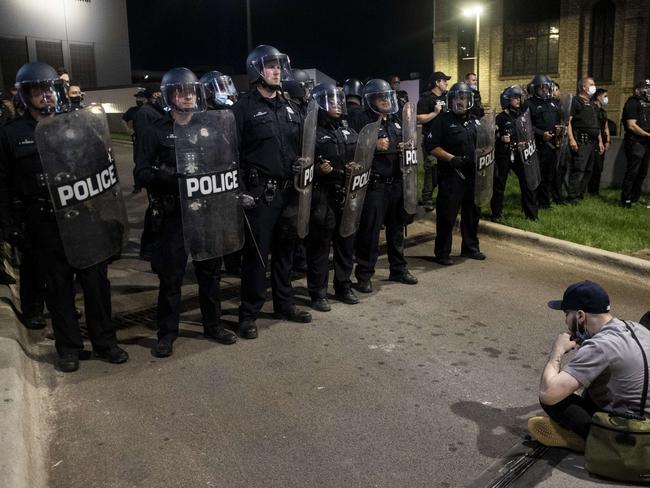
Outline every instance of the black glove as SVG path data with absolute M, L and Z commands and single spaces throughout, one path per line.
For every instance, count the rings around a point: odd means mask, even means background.
M 19 228 L 14 226 L 11 226 L 4 229 L 3 234 L 3 240 L 8 243 L 15 247 L 20 248 L 24 247 L 25 241 L 25 236 Z
M 255 198 L 250 193 L 243 192 L 238 195 L 239 202 L 242 208 L 245 210 L 253 209 L 257 206 L 257 202 Z
M 449 163 L 452 168 L 458 169 L 462 168 L 469 162 L 469 158 L 465 156 L 454 156 L 449 162 Z

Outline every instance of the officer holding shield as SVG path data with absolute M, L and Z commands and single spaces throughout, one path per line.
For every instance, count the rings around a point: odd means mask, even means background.
M 281 83 L 292 78 L 289 57 L 271 46 L 261 45 L 251 51 L 247 58 L 246 64 L 251 90 L 240 98 L 233 108 L 237 124 L 243 187 L 255 198 L 256 206 L 246 211 L 248 223 L 242 263 L 241 304 L 239 311 L 239 336 L 248 339 L 256 339 L 258 334 L 256 320 L 266 298 L 266 270 L 268 255 L 272 254 L 271 273 L 273 304 L 276 317 L 294 322 L 306 323 L 311 321 L 311 314 L 295 307 L 291 282 L 292 274 L 292 260 L 297 236 L 298 193 L 294 187 L 294 177 L 300 174 L 302 167 L 299 158 L 303 119 L 301 115 L 281 94 Z
M 151 267 L 160 279 L 157 311 L 158 341 L 152 352 L 157 357 L 167 357 L 173 354 L 173 344 L 179 333 L 179 317 L 181 309 L 181 288 L 188 258 L 188 252 L 183 224 L 179 183 L 182 175 L 177 171 L 177 163 L 175 125 L 184 126 L 189 125 L 194 114 L 205 110 L 206 102 L 203 88 L 196 75 L 186 68 L 174 68 L 164 75 L 161 82 L 161 90 L 164 103 L 169 110 L 162 117 L 146 128 L 141 136 L 137 154 L 135 174 L 139 185 L 147 189 L 151 198 L 152 216 L 152 227 L 154 239 Z M 220 257 L 201 256 L 192 261 L 199 287 L 199 298 L 205 336 L 223 344 L 232 344 L 236 342 L 236 335 L 225 328 L 220 319 L 220 273 L 221 261 Z M 196 204 L 200 210 L 201 201 L 197 199 Z
M 52 117 L 68 108 L 64 84 L 52 67 L 44 63 L 27 63 L 17 72 L 16 83 L 20 97 L 26 108 L 24 115 L 0 129 L 0 223 L 4 232 L 5 240 L 19 247 L 28 242 L 45 271 L 47 302 L 51 314 L 59 369 L 65 373 L 78 370 L 80 359 L 88 359 L 75 311 L 75 276 L 83 289 L 87 328 L 95 355 L 112 363 L 122 363 L 128 360 L 128 354 L 117 345 L 115 329 L 111 321 L 110 283 L 107 276 L 107 259 L 119 252 L 126 224 L 118 218 L 110 222 L 103 220 L 101 212 L 111 213 L 112 209 L 101 207 L 112 200 L 118 205 L 121 201 L 114 162 L 107 146 L 108 125 L 100 108 L 91 114 L 88 109 Z M 89 166 L 97 161 L 106 167 L 96 175 L 79 179 L 74 168 Z M 90 199 L 89 186 L 100 193 L 96 206 L 83 207 Z M 80 161 L 73 160 L 75 153 L 81 153 L 97 159 Z M 85 236 L 87 230 L 92 234 L 96 230 L 114 232 L 107 234 Z M 80 236 L 85 241 L 75 245 L 75 238 Z M 87 259 L 82 262 L 75 259 L 83 255 Z M 123 208 L 117 211 L 124 217 Z M 89 123 L 98 125 L 91 129 Z M 52 168 L 52 162 L 60 167 Z M 75 199 L 80 205 L 75 208 Z
M 353 129 L 342 125 L 342 119 L 346 112 L 345 97 L 343 90 L 330 83 L 316 85 L 312 96 L 319 106 L 316 148 L 316 161 L 315 180 L 312 195 L 312 208 L 309 235 L 305 242 L 307 253 L 307 283 L 312 302 L 312 308 L 319 311 L 330 311 L 330 306 L 327 299 L 328 267 L 328 258 L 331 243 L 334 249 L 334 286 L 337 299 L 348 304 L 355 304 L 359 302 L 351 287 L 350 277 L 353 269 L 354 240 L 355 234 L 344 237 L 339 233 L 345 202 L 346 169 L 352 164 L 357 141 L 357 134 Z
M 356 112 L 349 122 L 350 126 L 359 132 L 368 124 L 381 120 L 372 166 L 371 180 L 366 196 L 355 248 L 357 288 L 362 293 L 372 293 L 372 285 L 371 281 L 379 254 L 379 238 L 381 227 L 385 224 L 390 268 L 389 280 L 411 285 L 417 284 L 417 278 L 410 273 L 404 255 L 404 230 L 407 217 L 404 211 L 403 187 L 400 160 L 402 137 L 402 128 L 401 121 L 396 115 L 399 109 L 396 93 L 384 79 L 371 79 L 365 84 L 363 92 L 365 110 Z
M 535 133 L 535 143 L 540 156 L 541 183 L 537 190 L 537 199 L 539 208 L 550 208 L 552 200 L 559 204 L 564 203 L 560 192 L 561 188 L 556 184 L 558 167 L 558 131 L 561 121 L 561 113 L 559 104 L 553 97 L 554 84 L 546 75 L 538 74 L 532 79 L 531 84 L 532 95 L 525 103 L 524 110 L 529 109 L 531 114 L 531 118 Z
M 461 256 L 479 260 L 483 260 L 487 257 L 480 251 L 477 233 L 480 209 L 475 203 L 475 185 L 477 134 L 479 123 L 475 115 L 471 112 L 474 102 L 474 91 L 464 82 L 453 84 L 448 93 L 448 110 L 434 119 L 433 124 L 424 144 L 425 152 L 434 156 L 438 161 L 439 190 L 436 203 L 437 225 L 435 244 L 435 256 L 438 263 L 444 265 L 453 265 L 450 255 L 452 247 L 452 233 L 459 210 L 461 214 L 460 224 L 462 237 Z
M 504 202 L 504 197 L 507 180 L 510 169 L 515 173 L 518 179 L 521 193 L 521 203 L 524 214 L 529 220 L 537 220 L 538 211 L 535 192 L 535 188 L 530 189 L 526 177 L 524 165 L 521 154 L 518 148 L 519 143 L 524 144 L 525 141 L 519 141 L 518 123 L 521 124 L 523 91 L 519 86 L 515 85 L 505 89 L 500 96 L 501 106 L 503 110 L 496 118 L 497 131 L 496 136 L 494 183 L 491 204 L 492 220 L 500 221 Z M 535 150 L 534 143 L 530 145 L 530 150 Z

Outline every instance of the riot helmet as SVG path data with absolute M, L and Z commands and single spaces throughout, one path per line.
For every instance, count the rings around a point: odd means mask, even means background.
M 188 113 L 206 111 L 206 99 L 203 85 L 192 71 L 186 68 L 180 67 L 169 70 L 163 77 L 161 81 L 160 89 L 165 107 L 170 110 Z
M 21 101 L 25 106 L 44 114 L 59 113 L 68 109 L 69 102 L 64 79 L 60 79 L 55 69 L 46 63 L 38 62 L 31 62 L 23 65 L 17 72 L 15 86 Z
M 251 84 L 261 82 L 270 88 L 276 90 L 280 89 L 282 82 L 293 79 L 289 57 L 281 52 L 273 46 L 265 45 L 260 45 L 255 48 L 248 54 L 246 62 L 247 74 Z
M 350 96 L 358 97 L 360 102 L 363 97 L 363 86 L 362 82 L 357 79 L 353 78 L 348 78 L 343 85 L 343 89 L 345 96 L 349 98 Z
M 474 105 L 474 90 L 467 84 L 463 82 L 458 82 L 451 87 L 447 94 L 447 106 L 450 111 L 457 115 L 466 115 Z
M 347 113 L 346 102 L 346 98 L 343 89 L 331 83 L 321 83 L 316 86 L 312 92 L 312 97 L 316 102 L 321 110 L 327 113 L 327 115 L 333 118 L 337 118 Z
M 524 92 L 519 85 L 514 85 L 509 87 L 508 87 L 501 93 L 500 98 L 500 102 L 502 110 L 511 109 L 520 110 L 525 97 Z M 520 102 L 518 107 L 512 107 L 511 102 L 512 99 L 519 99 Z
M 543 74 L 538 74 L 531 81 L 533 96 L 546 100 L 551 99 L 553 92 L 553 82 L 549 79 L 547 75 Z
M 203 86 L 208 104 L 216 108 L 229 106 L 234 104 L 237 99 L 237 91 L 231 77 L 215 70 L 207 73 L 202 76 L 199 81 Z
M 364 106 L 371 109 L 375 112 L 382 115 L 393 114 L 398 113 L 399 107 L 396 92 L 390 86 L 388 82 L 382 79 L 371 79 L 364 85 L 363 94 Z
M 282 82 L 282 89 L 287 92 L 290 98 L 294 99 L 307 100 L 309 97 L 314 87 L 314 83 L 307 72 L 301 69 L 295 68 L 290 71 L 292 71 L 293 79 Z

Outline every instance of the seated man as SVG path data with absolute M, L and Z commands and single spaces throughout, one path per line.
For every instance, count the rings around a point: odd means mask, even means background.
M 610 315 L 609 297 L 603 288 L 591 281 L 582 281 L 567 287 L 562 300 L 547 302 L 550 308 L 564 311 L 569 332 L 560 334 L 555 341 L 541 379 L 539 398 L 542 407 L 549 417 L 531 417 L 528 422 L 528 428 L 533 438 L 550 447 L 563 447 L 583 452 L 593 413 L 597 411 L 637 412 L 640 408 L 644 377 L 644 364 L 640 348 L 624 322 Z M 648 356 L 650 356 L 650 331 L 636 322 L 627 321 Z M 577 353 L 565 366 L 561 366 L 562 357 L 577 346 Z M 575 393 L 580 388 L 585 388 L 581 396 Z M 650 415 L 650 407 L 646 404 L 646 415 Z

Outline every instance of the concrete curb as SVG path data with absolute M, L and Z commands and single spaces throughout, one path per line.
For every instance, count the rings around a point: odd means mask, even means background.
M 487 221 L 479 221 L 479 231 L 483 234 L 512 241 L 524 245 L 532 245 L 550 252 L 585 260 L 591 263 L 607 267 L 614 271 L 628 273 L 641 280 L 650 283 L 650 261 L 604 250 L 534 233 Z

